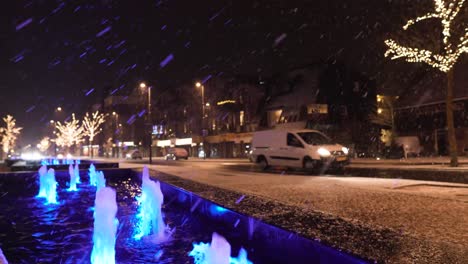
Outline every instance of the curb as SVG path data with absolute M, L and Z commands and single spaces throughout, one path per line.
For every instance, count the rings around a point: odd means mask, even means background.
M 361 177 L 382 178 L 408 179 L 426 181 L 435 181 L 442 182 L 457 183 L 468 184 L 468 171 L 444 170 L 439 170 L 423 168 L 410 169 L 398 168 L 375 168 L 353 167 L 346 167 L 344 171 L 346 176 L 357 176 Z

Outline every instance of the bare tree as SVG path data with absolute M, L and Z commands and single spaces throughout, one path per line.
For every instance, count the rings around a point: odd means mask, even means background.
M 105 121 L 106 114 L 100 113 L 97 110 L 96 112 L 91 115 L 90 117 L 89 113 L 86 113 L 86 114 L 83 121 L 84 135 L 89 137 L 89 141 L 90 149 L 89 149 L 91 157 L 93 157 L 93 152 L 92 148 L 94 137 L 101 132 L 100 127 Z
M 15 146 L 16 141 L 19 134 L 22 129 L 21 127 L 16 127 L 16 121 L 13 116 L 9 115 L 8 115 L 2 119 L 6 123 L 6 127 L 0 127 L 0 131 L 2 148 L 4 153 L 8 154 Z
M 417 23 L 429 19 L 439 19 L 442 26 L 442 37 L 443 48 L 438 52 L 412 47 L 406 47 L 391 39 L 386 40 L 385 44 L 389 47 L 384 56 L 391 56 L 392 59 L 404 58 L 409 62 L 423 62 L 447 74 L 446 111 L 448 138 L 451 159 L 450 164 L 453 167 L 458 166 L 457 147 L 455 132 L 453 112 L 454 67 L 462 54 L 468 52 L 468 26 L 464 29 L 460 36 L 451 36 L 455 28 L 461 28 L 454 21 L 465 3 L 465 0 L 434 0 L 435 11 L 428 13 L 423 16 L 409 20 L 403 27 L 404 30 Z M 461 22 L 467 22 L 462 20 Z

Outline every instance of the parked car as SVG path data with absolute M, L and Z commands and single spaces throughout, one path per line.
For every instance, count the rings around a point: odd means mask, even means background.
M 347 148 L 339 144 L 334 143 L 332 140 L 322 133 L 316 130 L 302 129 L 304 130 L 277 130 L 259 131 L 254 133 L 252 141 L 252 149 L 251 160 L 259 165 L 263 170 L 271 166 L 279 166 L 291 168 L 299 168 L 309 170 L 315 170 L 327 166 L 326 168 L 336 167 L 340 168 L 349 163 L 348 152 Z
M 403 151 L 403 154 L 404 158 L 408 158 L 410 156 L 419 156 L 421 153 L 423 149 L 417 136 L 403 136 L 401 137 L 396 137 L 395 140 L 395 144 L 398 146 L 402 147 Z
M 174 160 L 183 159 L 187 160 L 188 158 L 188 153 L 186 149 L 182 148 L 169 148 L 165 157 L 166 160 Z
M 129 151 L 126 155 L 126 159 L 142 159 L 142 155 L 140 151 L 138 150 L 133 150 Z

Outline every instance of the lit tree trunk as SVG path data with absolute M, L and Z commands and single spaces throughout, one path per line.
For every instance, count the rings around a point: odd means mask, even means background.
M 91 138 L 89 141 L 90 146 L 89 150 L 90 148 L 90 155 L 92 159 L 93 157 L 93 141 Z
M 458 167 L 457 148 L 457 144 L 456 139 L 454 122 L 453 107 L 453 99 L 454 77 L 454 68 L 447 72 L 447 83 L 446 106 L 446 112 L 448 140 L 449 145 L 450 163 L 450 167 Z

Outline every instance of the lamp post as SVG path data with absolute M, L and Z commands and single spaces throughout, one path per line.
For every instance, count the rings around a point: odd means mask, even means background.
M 49 122 L 52 127 L 52 135 L 56 134 L 55 133 L 55 122 L 54 120 L 50 120 L 50 122 Z M 57 154 L 57 145 L 56 141 L 52 141 L 54 142 L 53 148 L 54 146 L 54 155 L 56 158 Z M 52 136 L 51 137 L 52 139 Z
M 205 130 L 205 104 L 204 89 L 204 85 L 199 82 L 198 82 L 194 85 L 198 88 L 201 88 L 202 106 L 202 140 L 203 148 L 202 146 L 203 152 L 203 158 L 206 159 L 205 142 L 205 134 L 204 136 Z
M 116 154 L 117 158 L 119 158 L 120 152 L 120 148 L 119 144 L 120 144 L 118 136 L 119 136 L 118 120 L 119 116 L 117 112 L 116 114 L 115 110 L 113 113 L 112 111 L 112 116 L 116 117 L 115 118 L 114 124 L 115 124 L 114 132 L 113 133 L 114 141 L 116 144 Z
M 148 96 L 148 111 L 147 120 L 149 128 L 149 164 L 152 164 L 152 133 L 151 129 L 152 125 L 151 116 L 151 86 L 147 86 L 144 82 L 140 83 L 140 88 L 147 88 Z

